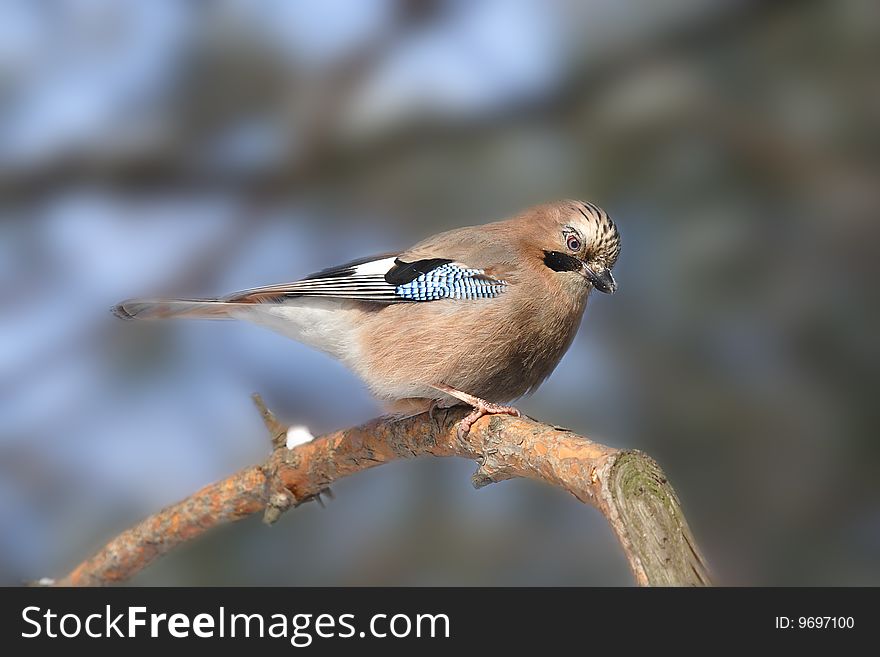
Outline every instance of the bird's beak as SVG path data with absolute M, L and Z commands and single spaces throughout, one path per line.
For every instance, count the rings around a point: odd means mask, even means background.
M 611 294 L 615 292 L 617 288 L 617 284 L 612 275 L 610 270 L 606 268 L 594 269 L 586 263 L 584 263 L 584 275 L 592 284 L 598 290 L 604 293 Z

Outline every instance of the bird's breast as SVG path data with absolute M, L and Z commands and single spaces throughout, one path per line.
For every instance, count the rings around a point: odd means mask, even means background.
M 586 299 L 569 303 L 564 299 L 529 294 L 513 287 L 498 298 L 468 301 L 450 300 L 389 305 L 367 315 L 356 331 L 357 356 L 355 360 L 355 370 L 379 398 L 392 400 L 441 396 L 430 386 L 442 383 L 491 401 L 501 402 L 513 400 L 538 386 L 554 369 L 572 342 L 582 315 Z

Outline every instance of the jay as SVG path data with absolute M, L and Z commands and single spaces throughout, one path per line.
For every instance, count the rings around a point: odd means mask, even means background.
M 474 422 L 486 414 L 520 414 L 515 407 L 503 405 L 535 390 L 551 373 L 573 341 L 591 290 L 612 294 L 617 287 L 611 272 L 620 252 L 620 233 L 606 212 L 589 202 L 561 201 L 532 208 L 504 221 L 446 231 L 428 238 L 404 252 L 364 258 L 310 275 L 298 281 L 256 288 L 213 299 L 133 299 L 118 304 L 112 311 L 123 319 L 203 318 L 208 319 L 238 319 L 256 323 L 331 355 L 346 364 L 394 414 L 410 415 L 463 402 L 474 409 L 459 425 L 459 436 L 465 436 Z

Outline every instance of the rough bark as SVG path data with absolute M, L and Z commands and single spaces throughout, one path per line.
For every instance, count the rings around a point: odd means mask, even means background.
M 472 458 L 479 464 L 472 481 L 478 487 L 518 476 L 542 481 L 566 490 L 581 501 L 598 509 L 607 518 L 627 557 L 638 585 L 710 585 L 708 570 L 687 525 L 677 497 L 656 462 L 641 452 L 614 449 L 591 441 L 568 430 L 540 423 L 526 417 L 492 416 L 477 421 L 464 441 L 457 437 L 457 424 L 465 412 L 460 407 L 405 419 L 378 418 L 360 426 L 324 435 L 290 450 L 284 445 L 286 430 L 254 396 L 272 438 L 273 452 L 263 465 L 248 467 L 162 510 L 124 532 L 56 583 L 63 586 L 94 586 L 125 582 L 165 553 L 217 526 L 263 511 L 266 522 L 275 522 L 285 510 L 319 497 L 336 479 L 392 461 L 426 455 Z

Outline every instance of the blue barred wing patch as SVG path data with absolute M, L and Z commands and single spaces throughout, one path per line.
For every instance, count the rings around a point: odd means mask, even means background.
M 394 289 L 400 298 L 411 301 L 431 301 L 445 299 L 470 300 L 493 298 L 504 292 L 507 285 L 506 281 L 491 278 L 485 274 L 484 270 L 467 268 L 455 263 L 447 263 L 421 274 L 408 283 L 399 285 Z

